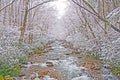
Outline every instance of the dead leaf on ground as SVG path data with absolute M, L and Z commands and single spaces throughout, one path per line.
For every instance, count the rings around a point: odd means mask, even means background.
M 59 79 L 57 78 L 59 77 L 57 73 L 53 72 L 51 72 L 50 75 L 51 78 Z
M 97 70 L 101 69 L 100 68 L 100 67 L 95 65 L 95 62 L 91 61 L 86 62 L 82 63 L 82 66 L 88 69 Z
M 43 76 L 48 74 L 49 72 L 49 70 L 47 69 L 45 70 L 40 70 L 38 73 L 39 77 L 43 77 Z

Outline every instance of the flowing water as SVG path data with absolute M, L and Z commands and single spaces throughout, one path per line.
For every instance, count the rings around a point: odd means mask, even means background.
M 100 68 L 99 73 L 100 71 L 101 78 L 95 78 L 91 75 L 90 74 L 90 70 L 84 67 L 83 67 L 81 62 L 85 60 L 79 60 L 81 59 L 77 56 L 79 55 L 71 55 L 69 54 L 72 49 L 68 47 L 69 48 L 66 48 L 63 46 L 64 42 L 60 41 L 55 41 L 55 42 L 49 45 L 50 46 L 51 46 L 53 50 L 50 51 L 44 54 L 46 55 L 43 56 L 38 58 L 36 57 L 37 62 L 36 60 L 34 63 L 28 62 L 29 63 L 22 65 L 26 68 L 22 71 L 26 74 L 29 74 L 24 76 L 23 75 L 22 80 L 118 80 L 116 76 L 112 75 L 112 74 L 108 68 L 104 67 L 104 66 Z M 41 77 L 39 77 L 39 72 L 36 72 L 41 70 L 46 70 L 50 71 L 47 73 L 43 73 L 45 74 Z M 54 72 L 55 73 L 54 76 L 51 77 L 51 72 Z M 49 67 L 48 65 L 49 63 Z M 100 77 L 99 75 L 98 77 Z M 94 74 L 94 71 L 93 72 Z

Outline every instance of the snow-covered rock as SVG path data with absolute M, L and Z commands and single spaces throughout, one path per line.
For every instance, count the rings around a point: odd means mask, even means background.
M 93 79 L 87 76 L 79 76 L 81 77 L 76 77 L 71 80 L 93 80 Z

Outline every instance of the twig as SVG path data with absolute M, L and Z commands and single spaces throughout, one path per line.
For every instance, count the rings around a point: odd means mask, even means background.
M 49 1 L 45 1 L 29 9 L 27 10 L 29 11 L 39 6 L 52 1 L 56 1 L 54 0 L 47 0 Z
M 72 0 L 74 3 L 83 9 L 90 13 L 94 15 L 100 19 L 105 22 L 109 25 L 116 31 L 120 33 L 120 29 L 117 28 L 109 22 L 100 16 L 98 14 L 94 13 L 81 5 L 75 1 L 73 0 Z
M 12 4 L 17 0 L 13 0 L 12 2 L 5 6 L 1 9 L 0 8 L 0 12 Z

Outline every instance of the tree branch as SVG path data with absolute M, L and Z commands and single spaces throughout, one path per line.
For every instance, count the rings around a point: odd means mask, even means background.
M 39 6 L 52 1 L 56 1 L 54 0 L 47 0 L 49 1 L 45 1 L 29 9 L 27 10 L 29 11 Z
M 117 28 L 109 22 L 100 16 L 98 14 L 91 11 L 84 7 L 75 1 L 73 0 L 71 1 L 73 2 L 80 7 L 90 13 L 94 15 L 100 19 L 105 22 L 113 28 L 111 29 L 113 29 L 118 32 L 120 33 L 120 29 Z
M 13 1 L 5 6 L 1 9 L 0 8 L 0 12 L 12 4 L 17 0 L 13 0 Z

